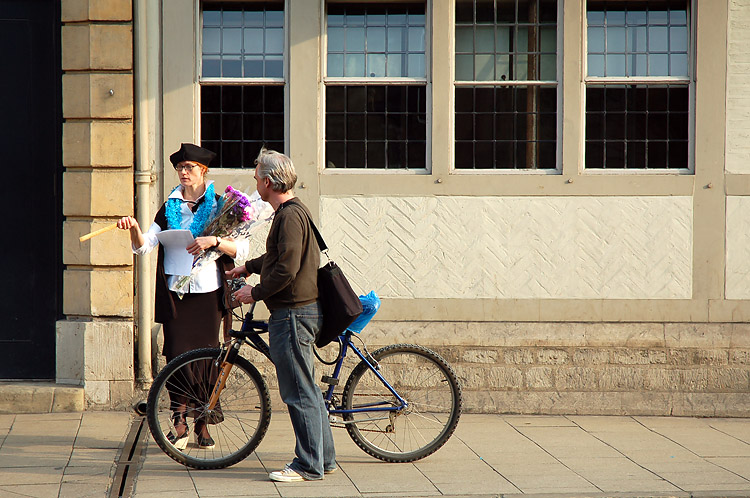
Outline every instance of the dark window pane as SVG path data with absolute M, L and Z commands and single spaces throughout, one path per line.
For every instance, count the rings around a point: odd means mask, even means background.
M 586 168 L 603 168 L 604 164 L 604 146 L 603 142 L 586 141 L 585 160 Z
M 407 147 L 408 149 L 408 167 L 410 168 L 421 169 L 425 167 L 425 142 L 409 142 Z
M 603 87 L 588 87 L 586 94 L 586 107 L 588 111 L 605 111 L 605 91 Z
M 415 91 L 408 85 L 399 86 L 377 85 L 352 85 L 327 88 L 326 133 L 326 144 L 344 142 L 343 151 L 336 150 L 337 158 L 336 167 L 353 168 L 411 168 L 420 169 L 425 167 L 424 155 L 426 134 L 426 114 L 422 112 L 408 112 L 409 100 L 415 101 L 414 109 L 424 108 L 425 95 L 424 86 L 419 86 L 419 91 Z M 346 101 L 346 105 L 343 112 L 334 112 L 339 106 L 332 102 L 330 97 L 339 97 Z
M 684 87 L 673 87 L 668 89 L 669 97 L 669 110 L 673 112 L 688 112 L 689 104 L 689 93 L 688 88 L 683 86 Z
M 201 134 L 204 140 L 216 140 L 221 138 L 221 114 L 216 114 L 202 113 L 201 122 Z
M 244 141 L 243 144 L 244 157 L 243 158 L 243 167 L 248 168 L 254 168 L 254 161 L 257 157 L 260 151 L 262 146 L 264 145 L 262 141 Z
M 689 122 L 687 114 L 675 113 L 669 115 L 669 140 L 688 140 L 688 134 Z
M 607 140 L 605 148 L 605 168 L 625 168 L 625 143 L 619 141 L 615 142 Z
M 463 113 L 459 114 L 457 113 L 455 117 L 456 121 L 456 130 L 455 132 L 456 140 L 473 140 L 474 136 L 473 129 L 473 114 L 469 113 Z
M 635 169 L 636 168 L 646 168 L 646 141 L 633 141 L 627 143 L 626 154 L 627 152 L 627 168 Z
M 538 165 L 539 168 L 552 169 L 556 167 L 556 144 L 553 142 L 540 142 L 539 146 Z
M 623 140 L 625 137 L 625 113 L 608 113 L 605 117 L 605 138 L 608 140 Z
M 688 168 L 688 141 L 669 141 L 668 168 Z
M 367 117 L 367 132 L 366 130 L 368 140 L 384 140 L 386 137 L 386 119 L 384 114 L 368 114 Z
M 457 141 L 455 145 L 455 164 L 457 169 L 474 169 L 474 162 L 473 143 L 469 141 Z
M 237 141 L 238 142 L 222 142 L 222 167 L 229 168 L 238 168 L 242 167 L 242 147 L 241 142 Z
M 263 124 L 262 115 L 258 114 L 246 114 L 244 117 L 244 122 L 243 137 L 245 140 L 256 141 L 263 141 Z
M 552 113 L 556 112 L 557 107 L 557 103 L 556 88 L 548 88 L 547 87 L 539 89 L 540 105 L 540 111 L 545 112 Z
M 388 161 L 387 168 L 403 168 L 407 167 L 406 160 L 406 151 L 405 142 L 389 141 L 387 144 L 387 159 Z
M 362 86 L 348 86 L 346 94 L 346 112 L 365 112 L 367 99 L 366 96 L 366 87 Z
M 455 93 L 455 100 L 456 112 L 471 112 L 474 110 L 473 105 L 473 88 L 456 88 Z
M 545 23 L 553 23 L 557 21 L 557 0 L 540 0 L 539 5 L 539 16 L 540 22 Z
M 367 168 L 385 168 L 386 164 L 386 142 L 368 141 L 367 146 Z
M 281 86 L 274 86 L 270 87 L 264 87 L 265 99 L 265 112 L 277 112 L 282 113 L 284 109 L 284 88 Z
M 341 167 L 345 167 L 345 142 L 336 142 L 326 141 L 326 167 L 330 168 Z
M 404 112 L 406 105 L 406 88 L 403 86 L 387 86 L 387 95 L 386 108 L 387 112 Z
M 365 124 L 366 120 L 364 114 L 347 114 L 346 119 L 346 139 L 349 141 L 356 140 L 361 141 L 365 140 L 366 134 Z
M 495 142 L 495 167 L 505 169 L 514 169 L 514 142 L 510 141 Z
M 408 140 L 426 140 L 426 116 L 423 114 L 409 114 L 407 120 L 408 125 L 407 132 Z
M 241 88 L 243 93 L 243 108 L 244 112 L 251 112 L 255 113 L 262 112 L 264 103 L 263 86 L 246 86 Z M 282 101 L 282 110 L 283 108 L 283 99 Z
M 626 92 L 624 87 L 606 87 L 606 108 L 608 112 L 626 111 Z
M 647 124 L 648 130 L 647 134 L 649 140 L 662 140 L 667 139 L 667 113 L 648 113 Z
M 344 112 L 346 99 L 345 97 L 346 87 L 340 86 L 328 86 L 326 89 L 326 110 L 329 112 Z
M 647 146 L 647 167 L 651 169 L 660 168 L 667 168 L 667 142 L 662 142 L 650 141 Z
M 222 89 L 222 99 L 221 110 L 224 112 L 242 112 L 242 87 L 236 86 L 224 86 Z
M 387 140 L 402 140 L 406 139 L 406 122 L 405 115 L 401 114 L 390 114 L 386 116 L 387 126 Z
M 515 1 L 511 0 L 499 0 L 496 4 L 496 9 L 497 23 L 500 24 L 511 23 L 509 24 L 515 23 L 516 17 L 516 8 Z
M 229 168 L 254 167 L 253 162 L 261 143 L 275 143 L 281 153 L 284 149 L 284 121 L 283 98 L 280 110 L 276 112 L 269 112 L 266 105 L 278 106 L 278 95 L 283 96 L 283 86 L 270 86 L 206 85 L 201 88 L 201 97 L 206 99 L 201 101 L 201 124 L 202 144 L 210 143 L 219 156 L 211 166 Z M 212 113 L 207 108 L 217 104 L 221 103 Z
M 473 0 L 456 0 L 456 23 L 465 23 L 469 24 L 473 23 L 474 19 L 474 9 Z
M 658 88 L 651 87 L 648 91 L 648 109 L 650 112 L 659 111 L 668 111 L 668 91 L 666 87 Z
M 514 130 L 514 115 L 511 113 L 497 113 L 495 116 L 495 140 L 513 140 L 515 135 Z
M 201 86 L 201 107 L 203 111 L 210 112 L 212 111 L 217 112 L 221 110 L 221 86 Z
M 496 89 L 496 104 L 495 108 L 497 112 L 512 112 L 517 108 L 513 105 L 514 103 L 514 89 L 511 87 L 502 87 Z
M 629 113 L 627 117 L 627 140 L 645 140 L 647 137 L 647 113 Z
M 367 88 L 367 112 L 385 112 L 385 96 L 386 90 L 384 86 L 371 86 Z
M 347 167 L 352 168 L 365 168 L 365 142 L 356 142 L 348 141 L 346 144 L 347 161 L 346 162 Z
M 240 140 L 242 137 L 242 114 L 222 114 L 222 139 L 227 140 Z
M 539 130 L 538 136 L 540 140 L 548 140 L 553 141 L 556 139 L 556 135 L 557 119 L 556 114 L 544 113 L 546 114 L 539 114 L 538 130 Z
M 494 146 L 493 142 L 475 142 L 475 167 L 480 168 L 492 168 L 494 164 L 493 156 Z
M 493 126 L 494 122 L 494 114 L 484 113 L 475 114 L 475 140 L 492 140 L 494 136 Z
M 263 117 L 264 135 L 264 139 L 270 140 L 280 138 L 278 137 L 283 137 L 283 115 L 266 113 Z
M 590 86 L 587 90 L 586 136 L 587 144 L 586 167 L 626 168 L 683 168 L 687 161 L 687 147 L 681 147 L 689 142 L 689 113 L 682 111 L 672 111 L 673 106 L 681 108 L 682 104 L 670 101 L 674 95 L 687 99 L 688 85 L 674 86 L 638 84 L 628 86 L 625 90 L 621 85 L 605 86 Z M 603 139 L 607 140 L 603 150 L 604 166 L 597 165 L 598 150 L 594 149 L 596 141 Z M 604 95 L 603 103 L 590 96 Z M 593 112 L 592 108 L 603 104 L 601 111 Z M 673 152 L 671 146 L 677 143 L 681 145 Z M 669 161 L 674 153 L 675 161 Z M 624 94 L 624 107 L 621 99 Z

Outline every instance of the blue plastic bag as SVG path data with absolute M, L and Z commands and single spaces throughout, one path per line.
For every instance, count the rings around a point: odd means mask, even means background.
M 359 334 L 364 329 L 378 310 L 381 304 L 381 301 L 374 291 L 370 291 L 367 295 L 360 295 L 359 298 L 363 308 L 363 312 L 352 323 L 347 329 Z

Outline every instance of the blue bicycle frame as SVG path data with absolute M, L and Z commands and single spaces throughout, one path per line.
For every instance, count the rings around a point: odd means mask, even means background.
M 406 408 L 408 404 L 380 373 L 376 360 L 369 353 L 365 354 L 356 347 L 351 341 L 352 331 L 348 330 L 338 338 L 341 349 L 339 357 L 335 363 L 333 375 L 325 381 L 330 385 L 323 395 L 329 414 L 338 415 L 367 412 L 397 412 Z M 378 402 L 347 409 L 333 405 L 334 388 L 338 383 L 338 379 L 349 348 L 353 351 L 367 367 L 393 395 L 400 403 L 397 407 L 386 401 Z M 245 338 L 249 345 L 260 352 L 272 362 L 269 347 L 260 334 L 268 331 L 268 322 L 252 319 L 252 313 L 247 314 L 241 330 L 241 336 Z

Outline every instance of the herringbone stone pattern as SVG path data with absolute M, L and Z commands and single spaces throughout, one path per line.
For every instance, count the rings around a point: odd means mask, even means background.
M 740 196 L 728 196 L 727 200 L 726 229 L 726 299 L 750 299 L 750 197 Z
M 356 291 L 366 292 L 372 289 L 387 298 L 556 298 L 589 299 L 683 299 L 692 297 L 692 203 L 690 197 L 460 197 L 358 197 L 322 197 L 321 202 L 321 223 L 332 257 L 343 268 Z

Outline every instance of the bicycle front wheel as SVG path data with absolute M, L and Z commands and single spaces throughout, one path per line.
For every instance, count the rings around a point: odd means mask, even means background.
M 441 447 L 452 435 L 457 425 L 462 409 L 462 396 L 460 384 L 454 372 L 447 362 L 435 352 L 417 345 L 399 344 L 382 348 L 371 354 L 379 364 L 378 371 L 408 405 L 400 410 L 380 411 L 378 409 L 399 407 L 401 403 L 377 377 L 365 362 L 361 362 L 351 373 L 344 388 L 342 400 L 344 408 L 348 410 L 356 409 L 364 411 L 344 414 L 344 420 L 349 434 L 355 443 L 368 454 L 387 462 L 411 462 L 428 456 Z
M 271 408 L 270 396 L 266 383 L 256 368 L 245 358 L 237 356 L 215 409 L 207 410 L 211 392 L 218 377 L 221 350 L 217 348 L 207 348 L 187 352 L 170 361 L 155 379 L 148 396 L 147 419 L 152 436 L 159 447 L 170 457 L 181 464 L 198 469 L 219 469 L 233 465 L 244 459 L 259 445 L 270 424 Z M 168 440 L 168 433 L 176 434 L 173 419 L 174 412 L 187 413 L 187 419 L 190 430 L 186 447 L 182 449 Z M 205 424 L 214 443 L 214 447 L 199 447 L 195 431 L 196 421 Z

